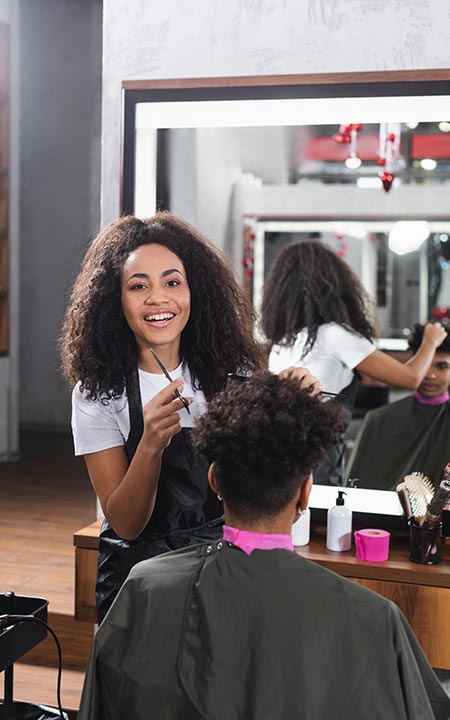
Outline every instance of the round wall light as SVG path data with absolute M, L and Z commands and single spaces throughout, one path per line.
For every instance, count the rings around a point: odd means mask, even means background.
M 361 159 L 357 157 L 350 157 L 345 160 L 345 166 L 349 169 L 356 169 L 360 167 L 362 163 Z
M 437 163 L 434 159 L 430 158 L 424 158 L 420 160 L 420 166 L 422 169 L 430 171 L 435 169 L 437 167 Z

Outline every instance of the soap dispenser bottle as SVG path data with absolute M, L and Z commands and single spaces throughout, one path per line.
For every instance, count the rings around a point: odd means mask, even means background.
M 351 510 L 345 506 L 344 495 L 347 494 L 343 491 L 338 491 L 338 496 L 336 501 L 336 505 L 328 510 L 327 519 L 327 538 L 326 545 L 328 549 L 335 551 L 348 551 L 351 547 L 352 515 Z

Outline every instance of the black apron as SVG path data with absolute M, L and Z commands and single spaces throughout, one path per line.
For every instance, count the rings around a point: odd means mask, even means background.
M 207 478 L 208 462 L 193 452 L 189 428 L 183 428 L 172 439 L 169 446 L 164 450 L 154 510 L 147 525 L 136 539 L 130 541 L 119 537 L 105 518 L 102 526 L 99 539 L 99 554 L 96 589 L 98 621 L 101 622 L 132 567 L 138 562 L 163 553 L 188 546 L 215 540 L 222 536 L 223 507 L 209 487 Z M 127 385 L 130 420 L 130 434 L 124 446 L 130 463 L 134 455 L 143 433 L 143 423 L 142 406 L 137 369 Z
M 358 386 L 358 377 L 355 372 L 353 378 L 350 384 L 340 391 L 339 396 L 335 399 L 330 400 L 329 402 L 337 402 L 345 412 L 342 430 L 339 434 L 335 446 L 330 450 L 325 458 L 319 466 L 313 472 L 314 483 L 322 485 L 334 485 L 338 486 L 342 485 L 345 466 L 346 442 L 346 433 L 351 420 L 354 405 L 356 398 Z

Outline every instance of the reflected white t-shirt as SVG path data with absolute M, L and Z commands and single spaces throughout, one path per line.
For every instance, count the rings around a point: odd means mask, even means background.
M 100 400 L 92 401 L 87 399 L 80 391 L 80 383 L 78 383 L 72 393 L 72 429 L 76 456 L 125 445 L 130 429 L 129 407 L 126 394 L 116 400 L 111 400 L 105 405 Z M 174 380 L 183 375 L 184 381 L 183 395 L 194 399 L 189 408 L 192 415 L 188 414 L 185 408 L 179 411 L 182 427 L 192 427 L 196 418 L 200 416 L 206 411 L 207 403 L 203 392 L 192 387 L 191 375 L 186 365 L 181 364 L 169 374 Z M 162 374 L 149 373 L 139 369 L 139 382 L 143 406 L 160 391 L 168 385 L 166 377 Z
M 307 330 L 301 330 L 292 346 L 274 345 L 269 356 L 269 369 L 277 374 L 289 366 L 302 366 L 306 368 L 321 382 L 324 391 L 338 393 L 350 384 L 353 378 L 353 371 L 356 366 L 376 350 L 376 346 L 370 341 L 356 332 L 352 332 L 336 323 L 328 323 L 319 327 L 316 340 L 312 349 L 302 359 L 302 354 L 307 338 Z

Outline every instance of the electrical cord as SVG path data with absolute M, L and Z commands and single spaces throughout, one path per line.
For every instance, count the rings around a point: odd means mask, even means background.
M 61 699 L 61 685 L 62 663 L 62 654 L 60 642 L 52 628 L 43 620 L 33 615 L 3 614 L 5 615 L 0 615 L 0 629 L 11 625 L 15 625 L 25 621 L 30 621 L 37 622 L 44 626 L 51 634 L 56 643 L 58 654 L 58 665 L 57 688 L 57 703 L 59 712 L 62 720 L 66 720 L 66 716 L 63 714 Z

